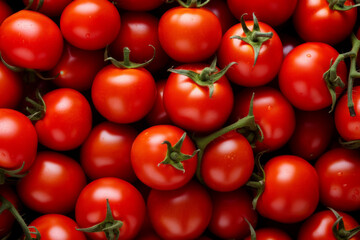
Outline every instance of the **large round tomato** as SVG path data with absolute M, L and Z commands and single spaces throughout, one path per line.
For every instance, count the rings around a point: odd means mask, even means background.
M 31 209 L 41 213 L 68 213 L 74 210 L 76 201 L 81 191 L 86 186 L 86 177 L 79 163 L 67 156 L 56 152 L 43 151 L 38 153 L 33 165 L 25 177 L 20 180 L 17 186 L 17 191 L 20 198 L 25 205 Z
M 339 54 L 333 47 L 327 44 L 318 42 L 307 42 L 296 47 L 285 57 L 278 76 L 280 89 L 285 96 L 296 108 L 307 111 L 313 111 L 322 109 L 331 106 L 332 102 L 331 96 L 323 77 L 324 73 L 329 69 L 331 62 L 335 60 Z M 340 62 L 337 69 L 337 73 L 343 82 L 346 82 L 347 78 L 347 70 L 344 62 Z M 336 87 L 335 91 L 338 97 L 343 90 L 341 87 Z
M 54 67 L 61 56 L 63 47 L 63 38 L 60 30 L 56 23 L 48 17 L 38 12 L 27 10 L 20 10 L 4 20 L 0 28 L 0 51 L 3 58 L 8 64 L 23 68 L 42 70 L 49 70 Z
M 222 33 L 221 25 L 218 18 L 210 11 L 204 8 L 194 8 L 174 7 L 165 12 L 160 19 L 158 29 L 159 38 L 161 45 L 167 54 L 173 59 L 180 62 L 184 62 L 188 63 L 193 62 L 201 62 L 212 56 L 216 51 L 221 41 Z
M 11 108 L 13 109 L 18 106 L 18 105 L 22 99 L 23 95 L 23 90 L 24 84 L 21 78 L 21 75 L 9 69 L 1 62 L 0 63 L 0 108 Z
M 108 199 L 112 215 L 115 220 L 119 220 L 123 222 L 120 232 L 119 239 L 134 239 L 139 232 L 145 217 L 145 203 L 143 198 L 139 191 L 131 184 L 123 180 L 117 178 L 107 177 L 94 180 L 85 187 L 80 194 L 76 204 L 75 215 L 79 227 L 84 228 L 90 227 L 99 223 L 105 220 L 107 209 L 107 205 L 106 200 Z M 94 233 L 86 233 L 89 239 L 98 240 L 105 240 L 106 238 L 104 232 L 96 232 Z

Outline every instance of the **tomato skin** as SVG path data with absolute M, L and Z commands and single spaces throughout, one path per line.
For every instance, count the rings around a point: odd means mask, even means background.
M 79 196 L 76 204 L 75 213 L 76 221 L 79 225 L 79 227 L 84 228 L 92 226 L 101 222 L 105 219 L 106 213 L 106 199 L 108 199 L 114 219 L 122 221 L 123 225 L 120 229 L 120 234 L 119 239 L 133 239 L 138 234 L 145 217 L 145 202 L 139 191 L 131 184 L 121 179 L 110 177 L 104 177 L 90 182 L 82 191 Z M 96 233 L 86 233 L 88 238 L 94 240 L 105 240 L 106 238 L 104 232 L 98 232 Z
M 4 20 L 5 19 L 10 16 L 10 15 L 14 13 L 13 12 L 12 8 L 8 5 L 8 3 L 4 1 L 0 1 L 0 26 L 1 24 Z
M 357 17 L 357 9 L 355 8 L 345 11 L 330 10 L 328 0 L 320 0 L 315 2 L 310 0 L 298 0 L 298 4 L 293 15 L 293 24 L 298 35 L 307 42 L 323 42 L 332 45 L 339 43 L 348 37 L 349 37 L 355 25 Z M 353 0 L 347 0 L 344 5 L 353 5 L 355 4 Z
M 231 62 L 235 62 L 238 64 L 231 66 L 226 75 L 231 82 L 241 86 L 252 87 L 265 85 L 274 79 L 278 72 L 283 59 L 283 49 L 281 41 L 278 35 L 272 27 L 265 23 L 259 21 L 260 32 L 273 32 L 273 36 L 262 44 L 255 66 L 254 65 L 254 51 L 251 45 L 239 39 L 231 39 L 230 36 L 240 36 L 245 37 L 245 34 L 240 23 L 234 25 L 224 34 L 218 50 L 218 62 L 220 67 L 223 68 Z M 251 31 L 253 28 L 253 21 L 248 20 L 244 22 Z
M 172 146 L 178 142 L 184 133 L 184 130 L 172 125 L 156 125 L 142 131 L 134 140 L 131 150 L 131 160 L 132 166 L 137 177 L 145 184 L 154 189 L 163 190 L 172 190 L 183 186 L 191 180 L 195 173 L 197 164 L 197 155 L 187 160 L 182 162 L 185 172 L 179 170 L 168 164 L 158 164 L 163 161 L 167 152 L 167 145 L 162 143 L 165 141 L 169 141 Z M 181 149 L 181 153 L 191 155 L 196 149 L 194 144 L 188 135 L 186 136 Z
M 236 18 L 232 15 L 229 8 L 225 1 L 221 0 L 211 0 L 211 1 L 207 3 L 204 7 L 206 8 L 215 14 L 218 18 L 221 24 L 222 32 L 223 34 L 232 26 L 237 23 L 237 22 Z
M 63 214 L 71 212 L 75 207 L 76 202 L 81 190 L 86 186 L 86 177 L 79 163 L 66 155 L 50 151 L 42 151 L 37 154 L 36 159 L 26 176 L 19 180 L 17 187 L 17 193 L 24 204 L 31 209 L 41 213 L 56 213 Z
M 132 11 L 148 11 L 153 10 L 157 8 L 163 4 L 165 2 L 162 0 L 125 0 L 127 1 L 121 0 L 115 0 L 115 5 L 122 9 Z
M 117 177 L 132 182 L 136 180 L 136 177 L 131 165 L 130 155 L 132 143 L 137 135 L 137 131 L 133 127 L 125 125 L 121 125 L 105 121 L 95 126 L 91 131 L 88 137 L 82 145 L 80 157 L 81 164 L 87 176 L 92 180 L 104 177 Z
M 301 226 L 298 236 L 297 240 L 336 240 L 332 230 L 332 227 L 336 219 L 335 215 L 329 210 L 324 210 L 314 214 L 307 219 Z M 359 226 L 356 220 L 350 215 L 346 213 L 342 212 L 338 212 L 340 216 L 342 216 L 346 230 L 350 230 L 355 228 Z M 359 233 L 353 237 L 349 240 L 356 240 L 360 239 Z
M 37 151 L 38 143 L 38 138 L 37 133 L 33 125 L 29 119 L 23 114 L 15 110 L 10 109 L 0 108 L 0 168 L 4 169 L 11 170 L 19 169 L 25 161 L 25 163 L 21 172 L 21 173 L 25 173 L 30 167 L 35 159 Z
M 252 149 L 250 144 L 246 138 L 240 134 L 234 131 L 231 131 L 219 137 L 213 141 L 206 147 L 202 158 L 201 167 L 201 175 L 206 186 L 214 190 L 222 192 L 233 191 L 242 186 L 249 180 L 254 168 L 254 158 Z
M 39 137 L 39 142 L 48 148 L 59 151 L 64 151 L 74 149 L 80 146 L 84 142 L 92 127 L 92 111 L 89 103 L 85 97 L 78 91 L 68 88 L 60 88 L 49 92 L 43 96 L 46 107 L 46 111 L 44 117 L 35 123 L 35 127 Z
M 308 111 L 313 111 L 322 109 L 331 106 L 331 96 L 322 75 L 329 69 L 331 60 L 334 60 L 339 54 L 333 47 L 327 44 L 318 42 L 307 42 L 297 46 L 285 57 L 278 76 L 280 90 L 293 106 L 301 110 Z M 347 79 L 347 71 L 345 63 L 341 62 L 338 66 L 337 73 L 344 83 Z M 338 87 L 335 90 L 338 97 L 344 89 Z
M 182 187 L 174 190 L 164 191 L 152 189 L 147 200 L 147 206 L 151 222 L 158 235 L 164 239 L 182 240 L 183 239 L 196 239 L 204 232 L 210 221 L 212 213 L 212 202 L 209 194 L 204 187 L 195 181 L 192 181 Z
M 23 96 L 23 89 L 24 85 L 21 78 L 21 75 L 9 69 L 1 62 L 0 63 L 0 108 L 9 108 L 13 109 L 17 107 L 19 104 Z
M 259 240 L 291 240 L 291 238 L 288 234 L 281 230 L 276 228 L 265 227 L 265 228 L 256 229 L 256 239 Z M 249 236 L 244 239 L 245 240 L 251 240 L 251 237 Z
M 77 239 L 78 240 L 86 240 L 85 234 L 83 232 L 76 230 L 78 227 L 77 223 L 74 220 L 67 216 L 59 214 L 46 214 L 38 217 L 31 222 L 28 226 L 36 227 L 40 234 L 42 240 L 52 240 L 56 239 L 69 240 Z M 32 237 L 36 238 L 35 234 L 32 234 Z
M 43 4 L 39 10 L 38 11 L 48 16 L 53 17 L 60 16 L 65 7 L 73 1 L 74 0 L 44 0 Z M 32 10 L 36 10 L 40 0 L 34 0 L 33 3 L 30 8 Z M 29 0 L 22 0 L 22 1 L 26 7 L 29 3 Z
M 272 158 L 264 165 L 265 177 L 265 188 L 257 203 L 257 207 L 256 208 L 259 214 L 267 218 L 283 223 L 295 223 L 304 220 L 314 212 L 319 202 L 319 186 L 317 173 L 314 167 L 304 159 L 293 155 L 279 155 Z
M 212 12 L 204 8 L 194 8 L 174 7 L 165 12 L 160 19 L 158 29 L 159 40 L 165 52 L 173 59 L 179 62 L 184 62 L 189 63 L 205 61 L 215 53 L 221 41 L 222 33 L 220 21 Z
M 359 129 L 360 125 L 360 86 L 355 86 L 352 91 L 352 96 L 354 104 L 355 116 L 351 116 L 347 104 L 347 97 L 348 97 L 347 93 L 340 98 L 335 108 L 335 124 L 337 131 L 342 138 L 346 141 L 359 140 L 360 138 L 360 133 Z
M 60 20 L 60 29 L 65 39 L 71 44 L 79 48 L 87 50 L 98 50 L 104 48 L 115 39 L 120 29 L 121 21 L 119 12 L 111 2 L 104 0 L 78 0 L 72 2 L 66 6 L 61 15 Z
M 250 229 L 248 223 L 244 219 L 248 220 L 254 228 L 257 224 L 258 217 L 257 212 L 253 209 L 252 204 L 252 198 L 248 192 L 244 188 L 240 188 L 235 191 L 229 192 L 211 192 L 212 199 L 213 203 L 213 211 L 211 220 L 209 224 L 208 229 L 218 237 L 222 239 L 242 239 L 250 233 Z
M 121 69 L 109 64 L 101 70 L 94 79 L 91 91 L 92 100 L 98 112 L 108 120 L 117 123 L 131 123 L 142 119 L 151 109 L 156 99 L 156 84 L 152 75 L 145 68 L 133 69 Z
M 14 225 L 15 219 L 12 214 L 8 210 L 4 210 L 0 215 L 0 237 L 2 238 L 9 234 L 12 229 L 13 225 Z M 19 199 L 17 195 L 11 186 L 7 184 L 3 184 L 1 185 L 0 186 L 0 195 L 10 202 L 18 211 L 21 207 L 21 205 Z M 0 203 L 0 207 L 2 205 L 1 201 Z
M 0 28 L 0 50 L 3 58 L 8 64 L 23 68 L 42 70 L 49 70 L 54 67 L 59 59 L 60 59 L 63 47 L 63 38 L 60 30 L 56 23 L 48 17 L 38 12 L 27 10 L 20 10 L 4 20 Z

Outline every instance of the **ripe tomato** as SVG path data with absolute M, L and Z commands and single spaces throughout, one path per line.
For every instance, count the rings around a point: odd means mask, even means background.
M 23 68 L 42 70 L 49 70 L 54 67 L 59 59 L 60 59 L 63 47 L 63 38 L 60 30 L 56 23 L 48 17 L 38 12 L 27 10 L 20 10 L 4 20 L 0 28 L 0 51 L 3 58 L 8 64 Z
M 0 3 L 0 26 L 4 19 L 5 19 L 10 16 L 10 15 L 14 13 L 13 12 L 12 8 L 10 7 L 6 1 L 1 0 Z
M 155 189 L 164 190 L 170 190 L 178 188 L 184 185 L 191 180 L 195 173 L 197 164 L 197 156 L 194 156 L 184 161 L 181 161 L 177 158 L 172 158 L 174 154 L 176 157 L 180 152 L 174 151 L 169 152 L 167 144 L 163 141 L 168 141 L 173 146 L 178 143 L 185 131 L 175 126 L 169 125 L 156 125 L 142 131 L 134 140 L 131 150 L 131 160 L 132 166 L 137 177 L 145 184 Z M 191 140 L 189 136 L 186 136 L 182 143 L 180 150 L 181 154 L 192 155 L 196 149 L 194 144 Z M 170 160 L 175 162 L 175 166 L 170 164 L 160 163 L 168 156 Z M 182 165 L 184 171 L 175 168 L 178 164 Z
M 272 158 L 266 163 L 264 168 L 265 174 L 265 186 L 264 191 L 259 197 L 256 208 L 259 214 L 267 218 L 283 223 L 295 223 L 304 220 L 314 212 L 319 202 L 319 186 L 317 173 L 314 167 L 304 159 L 293 155 L 279 155 Z
M 133 11 L 148 11 L 156 9 L 164 3 L 164 0 L 125 0 L 127 1 L 121 0 L 114 0 L 115 4 L 121 9 Z
M 46 109 L 44 117 L 35 123 L 35 127 L 39 137 L 39 142 L 45 146 L 53 150 L 64 151 L 74 149 L 80 146 L 84 142 L 92 127 L 92 113 L 90 105 L 86 98 L 78 91 L 68 88 L 60 88 L 49 92 L 44 95 L 43 99 L 45 103 Z
M 67 216 L 59 214 L 45 214 L 38 217 L 32 221 L 29 225 L 29 227 L 35 227 L 39 232 L 41 236 L 41 240 L 52 240 L 56 239 L 67 240 L 86 240 L 85 234 L 77 230 L 78 226 L 76 222 L 71 218 Z M 32 237 L 36 238 L 35 234 L 32 234 Z
M 155 230 L 159 236 L 165 239 L 181 240 L 184 239 L 197 239 L 204 232 L 210 221 L 212 213 L 213 204 L 210 196 L 204 187 L 195 181 L 192 181 L 182 187 L 174 190 L 165 191 L 152 189 L 147 200 L 147 206 L 150 219 Z
M 307 42 L 297 46 L 285 57 L 278 76 L 280 90 L 293 106 L 299 109 L 307 111 L 313 111 L 322 109 L 331 106 L 332 102 L 331 96 L 323 77 L 323 74 L 329 69 L 331 61 L 334 61 L 339 54 L 333 47 L 327 44 L 318 42 Z M 346 82 L 347 78 L 347 71 L 345 63 L 341 62 L 338 66 L 337 73 L 343 82 Z M 343 89 L 337 86 L 335 90 L 337 96 L 339 96 Z
M 236 18 L 232 15 L 228 6 L 225 1 L 221 0 L 211 0 L 211 1 L 207 3 L 204 7 L 214 13 L 218 18 L 221 24 L 222 32 L 223 34 L 232 26 L 237 23 L 237 22 Z
M 91 179 L 96 179 L 104 177 L 117 177 L 132 182 L 136 180 L 136 177 L 131 165 L 130 155 L 132 143 L 137 135 L 137 131 L 133 127 L 126 125 L 121 125 L 105 121 L 95 126 L 91 131 L 88 137 L 81 147 L 81 153 L 80 158 L 81 164 L 87 176 Z
M 104 48 L 115 39 L 120 29 L 121 22 L 119 13 L 115 6 L 110 2 L 106 0 L 79 0 L 75 1 L 72 1 L 62 12 L 60 20 L 60 29 L 65 39 L 71 44 L 79 48 L 87 50 L 96 50 Z
M 22 99 L 23 95 L 23 89 L 24 85 L 22 79 L 21 80 L 21 75 L 9 69 L 1 62 L 0 63 L 0 108 L 11 108 L 13 109 L 17 107 Z
M 210 11 L 204 8 L 193 8 L 175 7 L 166 11 L 160 18 L 158 29 L 159 38 L 161 45 L 167 54 L 173 59 L 180 62 L 184 62 L 188 63 L 205 61 L 215 53 L 221 41 L 222 33 L 221 25 L 219 19 Z
M 112 65 L 108 65 L 97 74 L 93 82 L 91 93 L 93 104 L 100 114 L 110 121 L 118 123 L 131 123 L 142 119 L 151 109 L 156 99 L 156 84 L 152 75 L 145 68 L 133 69 L 124 69 L 118 68 Z
M 0 237 L 3 238 L 10 233 L 14 224 L 15 220 L 15 219 L 12 214 L 9 210 L 4 210 L 0 215 Z M 7 184 L 3 184 L 1 185 L 0 186 L 0 196 L 4 198 L 8 201 L 18 210 L 19 210 L 21 206 L 20 203 L 19 199 L 17 195 L 11 186 Z M 0 208 L 2 204 L 0 200 Z
M 36 131 L 32 123 L 26 116 L 19 112 L 15 110 L 10 109 L 0 108 L 0 169 L 11 170 L 19 169 L 24 164 L 23 168 L 21 173 L 25 173 L 30 167 L 35 159 L 37 151 L 38 143 L 38 139 Z
M 355 25 L 357 18 L 357 9 L 355 8 L 345 11 L 341 11 L 330 9 L 329 5 L 329 1 L 325 0 L 311 1 L 313 0 L 299 0 L 293 15 L 293 24 L 298 35 L 306 41 L 309 42 L 322 42 L 334 45 L 342 41 L 350 35 Z M 347 6 L 355 4 L 353 0 L 346 0 L 344 5 Z
M 44 0 L 42 5 L 40 9 L 38 9 L 38 11 L 46 15 L 51 17 L 55 17 L 60 16 L 65 7 L 73 1 L 74 0 Z M 41 0 L 33 0 L 33 2 L 31 6 L 30 7 L 31 10 L 36 10 Z M 26 7 L 29 3 L 29 0 L 22 0 L 22 1 Z
M 202 158 L 201 167 L 201 176 L 206 186 L 214 190 L 223 192 L 228 191 L 232 191 L 244 185 L 249 179 L 253 171 L 254 165 L 254 158 L 251 146 L 247 139 L 242 135 L 235 131 L 231 131 L 219 137 L 213 141 L 206 147 Z
M 282 230 L 275 228 L 267 227 L 263 227 L 265 228 L 256 229 L 256 240 L 291 240 L 292 238 L 286 233 Z M 244 239 L 245 240 L 251 240 L 251 237 L 249 236 Z
M 38 153 L 33 165 L 30 169 L 26 176 L 21 179 L 18 183 L 17 188 L 18 195 L 24 204 L 31 209 L 40 213 L 68 213 L 74 210 L 76 201 L 81 191 L 86 186 L 86 177 L 79 163 L 67 156 L 56 152 L 42 151 Z
M 117 178 L 107 177 L 95 180 L 91 182 L 84 188 L 79 196 L 76 204 L 75 213 L 76 221 L 81 228 L 85 228 L 90 227 L 101 222 L 105 219 L 107 207 L 106 199 L 108 199 L 114 220 L 119 220 L 123 222 L 120 232 L 119 239 L 133 239 L 138 234 L 145 217 L 145 203 L 143 198 L 138 190 L 134 186 L 127 182 Z M 95 233 L 86 233 L 87 237 L 94 240 L 105 240 L 106 238 L 104 232 L 97 232 Z

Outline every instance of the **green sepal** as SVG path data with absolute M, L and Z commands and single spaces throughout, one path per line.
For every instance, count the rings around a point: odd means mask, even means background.
M 200 0 L 187 0 L 186 3 L 184 1 L 180 0 L 176 0 L 179 4 L 181 6 L 185 8 L 200 8 L 204 6 L 208 3 L 210 2 L 210 0 L 206 0 L 203 2 Z M 170 1 L 168 0 L 165 2 L 170 3 L 174 2 L 175 1 Z
M 29 113 L 29 115 L 27 117 L 32 121 L 37 121 L 41 119 L 45 116 L 46 110 L 46 105 L 42 97 L 39 88 L 38 90 L 37 88 L 35 98 L 36 96 L 36 100 L 34 100 L 28 97 L 27 97 L 24 99 L 32 105 L 31 107 L 26 107 L 26 109 Z
M 346 141 L 344 141 L 344 140 L 340 138 L 339 141 L 340 145 L 345 148 L 348 149 L 360 149 L 360 140 Z
M 250 232 L 251 240 L 256 240 L 256 233 L 254 228 L 248 220 L 244 217 L 245 218 L 243 218 L 248 225 L 250 230 Z
M 27 173 L 22 174 L 18 174 L 23 170 L 25 164 L 25 160 L 21 165 L 22 166 L 17 169 L 12 170 L 8 170 L 0 168 L 0 185 L 4 184 L 5 183 L 5 179 L 7 176 L 15 178 L 23 178 L 26 174 Z
M 345 5 L 346 0 L 327 0 L 327 1 L 329 4 L 329 8 L 333 10 L 340 11 L 347 11 L 349 10 L 360 6 L 360 3 L 359 3 L 352 5 Z
M 336 221 L 334 222 L 332 226 L 332 230 L 334 237 L 338 240 L 348 240 L 352 238 L 357 234 L 360 232 L 360 226 L 356 227 L 352 229 L 348 230 L 345 229 L 345 225 L 343 219 L 343 218 L 338 212 L 331 208 L 329 208 L 335 216 L 336 217 Z

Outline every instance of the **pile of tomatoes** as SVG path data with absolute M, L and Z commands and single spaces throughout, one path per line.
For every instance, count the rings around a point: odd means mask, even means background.
M 56 240 L 109 239 L 280 239 L 360 239 L 360 179 L 360 88 L 356 80 L 360 77 L 359 62 L 360 34 L 356 0 L 206 0 L 169 1 L 154 0 L 0 0 L 0 238 Z

